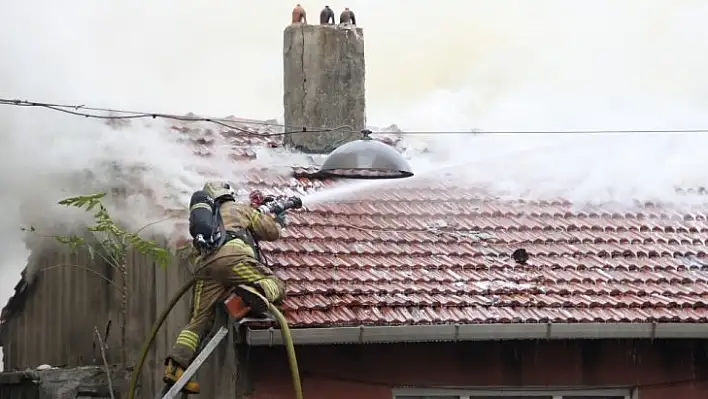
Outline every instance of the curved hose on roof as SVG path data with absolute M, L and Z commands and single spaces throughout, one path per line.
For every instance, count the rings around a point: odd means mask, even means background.
M 177 292 L 173 297 L 155 322 L 148 338 L 143 344 L 140 354 L 140 358 L 133 370 L 129 386 L 128 399 L 135 399 L 138 381 L 140 375 L 151 346 L 164 322 L 169 314 L 186 292 L 190 290 L 196 282 L 196 278 L 190 278 Z M 282 313 L 272 304 L 268 302 L 269 306 L 269 310 L 275 317 L 281 329 L 281 333 L 286 347 L 294 391 L 297 399 L 303 399 L 303 394 L 296 356 L 290 330 L 287 321 Z

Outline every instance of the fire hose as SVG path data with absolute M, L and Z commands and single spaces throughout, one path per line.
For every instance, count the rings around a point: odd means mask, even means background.
M 128 399 L 135 399 L 139 377 L 146 360 L 151 347 L 160 329 L 170 313 L 179 301 L 195 284 L 196 278 L 193 277 L 183 285 L 171 299 L 166 307 L 159 316 L 153 325 L 149 336 L 142 346 L 139 359 L 132 372 L 129 387 Z M 268 305 L 268 310 L 274 316 L 280 327 L 283 340 L 285 344 L 291 375 L 292 382 L 295 393 L 296 399 L 303 399 L 302 389 L 298 365 L 291 334 L 287 321 L 282 313 L 271 302 L 267 301 Z M 292 197 L 282 201 L 273 201 L 266 205 L 262 205 L 259 210 L 263 212 L 284 211 L 291 208 L 298 208 L 302 206 L 300 199 L 296 197 Z
M 128 399 L 135 399 L 136 395 L 138 380 L 150 349 L 159 331 L 169 314 L 179 301 L 192 287 L 197 280 L 193 278 L 182 286 L 171 300 L 155 322 L 148 338 L 143 344 L 138 362 L 133 370 L 130 381 Z M 286 348 L 291 374 L 292 381 L 295 392 L 296 399 L 303 399 L 303 395 L 296 356 L 290 330 L 286 320 L 282 313 L 273 305 L 269 303 L 269 310 L 276 319 L 281 328 L 281 332 Z

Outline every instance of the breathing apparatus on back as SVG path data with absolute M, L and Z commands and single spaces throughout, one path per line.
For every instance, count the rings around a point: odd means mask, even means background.
M 227 241 L 227 235 L 220 212 L 220 208 L 223 203 L 235 200 L 236 195 L 232 185 L 226 182 L 207 182 L 202 189 L 193 193 L 190 202 L 190 210 L 189 225 L 194 247 L 199 251 L 202 256 L 208 254 L 222 246 Z M 284 212 L 288 210 L 302 207 L 302 200 L 298 197 L 284 197 L 264 196 L 259 192 L 254 196 L 255 191 L 250 197 L 252 206 L 260 213 L 273 215 L 280 224 L 284 226 Z M 254 201 L 259 203 L 255 206 Z
M 194 247 L 203 255 L 214 249 L 223 238 L 224 233 L 223 224 L 219 210 L 221 205 L 225 202 L 231 201 L 235 201 L 235 192 L 230 184 L 226 182 L 207 182 L 202 189 L 194 192 L 190 200 L 190 208 L 189 225 Z

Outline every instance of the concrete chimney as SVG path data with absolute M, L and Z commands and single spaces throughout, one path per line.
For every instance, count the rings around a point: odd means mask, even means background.
M 320 133 L 314 132 L 292 134 L 284 136 L 285 144 L 307 153 L 328 153 L 343 144 L 361 138 L 359 131 L 366 127 L 365 104 L 365 63 L 363 30 L 350 26 L 292 24 L 284 29 L 284 121 L 286 131 L 300 130 L 304 127 L 310 130 L 320 128 L 332 128 L 348 125 L 344 130 Z

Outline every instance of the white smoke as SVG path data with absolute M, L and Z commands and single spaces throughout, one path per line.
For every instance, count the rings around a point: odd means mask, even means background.
M 708 28 L 703 27 L 708 8 L 706 1 L 674 0 L 577 1 L 557 0 L 441 1 L 421 4 L 398 0 L 384 2 L 353 0 L 329 4 L 337 13 L 346 5 L 356 12 L 366 40 L 368 121 L 382 127 L 396 122 L 403 130 L 474 130 L 657 129 L 708 128 Z M 294 2 L 267 0 L 257 2 L 160 0 L 111 2 L 31 0 L 5 3 L 0 18 L 0 97 L 163 112 L 237 116 L 258 119 L 282 118 L 282 34 Z M 57 220 L 57 211 L 49 205 L 89 184 L 75 179 L 89 169 L 97 186 L 117 178 L 107 165 L 114 161 L 144 168 L 139 182 L 169 197 L 202 184 L 197 168 L 234 170 L 225 152 L 207 163 L 181 147 L 158 120 L 115 130 L 98 122 L 37 109 L 0 108 L 1 197 L 5 215 L 0 220 L 2 297 L 8 296 L 27 255 L 19 231 L 19 225 Z M 513 135 L 439 135 L 411 135 L 407 140 L 411 153 L 425 147 L 431 152 L 414 163 L 424 175 L 425 164 L 469 160 L 478 162 L 454 170 L 455 176 L 507 195 L 550 196 L 563 195 L 578 201 L 597 200 L 625 201 L 637 197 L 672 199 L 675 186 L 705 186 L 708 160 L 700 151 L 708 146 L 708 134 L 563 136 Z M 323 4 L 303 2 L 313 24 Z M 134 212 L 149 214 L 149 203 Z
M 386 123 L 395 122 L 404 130 L 512 131 L 708 129 L 708 57 L 708 29 L 703 27 L 702 16 L 708 15 L 708 3 L 697 1 L 623 1 L 566 2 L 546 0 L 528 2 L 510 1 L 441 3 L 433 7 L 410 9 L 410 17 L 423 23 L 398 26 L 366 25 L 369 116 Z M 470 161 L 464 166 L 448 171 L 449 177 L 488 187 L 493 193 L 517 197 L 563 197 L 579 202 L 617 202 L 629 205 L 634 199 L 684 201 L 674 189 L 706 187 L 708 162 L 701 152 L 708 144 L 708 132 L 663 134 L 540 135 L 536 134 L 472 135 L 417 134 L 407 137 L 408 152 L 415 154 L 428 153 L 425 159 L 418 155 L 413 164 L 423 177 L 438 173 L 439 165 Z M 378 36 L 385 28 L 392 32 L 386 38 L 389 56 L 372 57 L 373 51 L 384 51 Z

